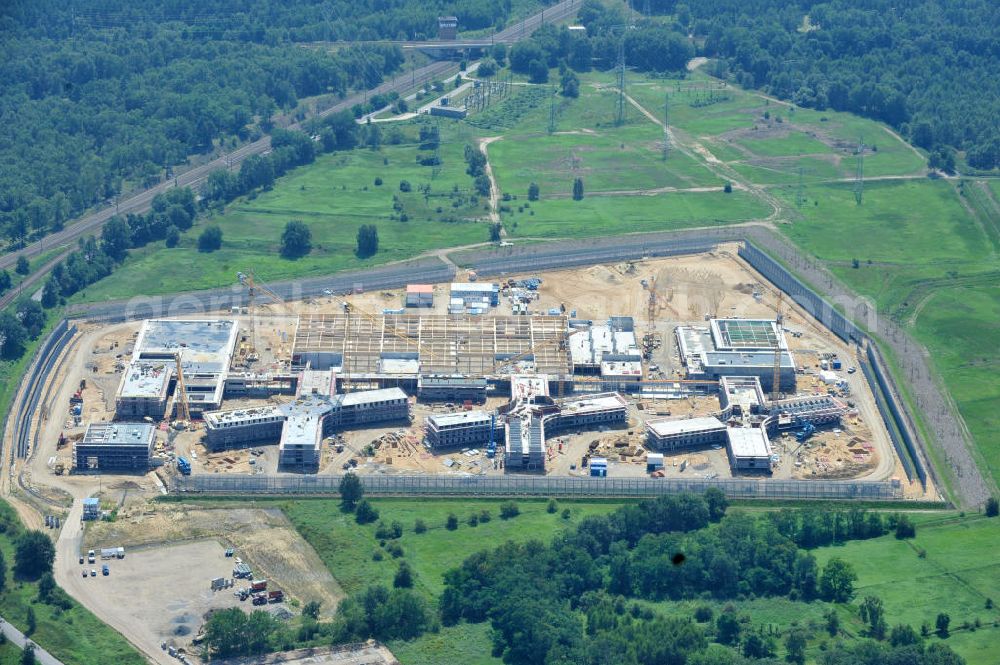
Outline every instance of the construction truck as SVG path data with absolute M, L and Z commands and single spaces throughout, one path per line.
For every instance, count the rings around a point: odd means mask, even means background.
M 183 475 L 191 475 L 191 465 L 189 461 L 184 457 L 179 457 L 177 460 L 177 470 Z
M 284 599 L 284 595 L 282 590 L 273 590 L 268 591 L 267 598 L 268 603 L 281 603 Z
M 813 436 L 816 432 L 816 428 L 811 422 L 805 422 L 802 429 L 794 435 L 798 443 L 803 443 Z

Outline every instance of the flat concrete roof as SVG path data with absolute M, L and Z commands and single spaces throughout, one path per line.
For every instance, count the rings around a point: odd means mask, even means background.
M 548 379 L 546 376 L 534 375 L 511 375 L 511 394 L 513 400 L 524 399 L 530 399 L 539 396 L 548 396 Z
M 489 424 L 491 417 L 489 414 L 480 410 L 472 411 L 434 415 L 426 417 L 428 422 L 439 428 L 459 424 L 472 424 L 484 422 Z
M 727 432 L 728 444 L 734 457 L 745 458 L 758 458 L 771 457 L 771 448 L 765 432 L 760 428 L 729 428 Z
M 678 435 L 723 429 L 727 426 L 717 418 L 713 417 L 700 417 L 682 420 L 671 420 L 648 422 L 647 427 L 655 436 L 665 436 Z
M 83 438 L 80 442 L 81 445 L 140 445 L 147 447 L 151 444 L 155 434 L 155 427 L 148 423 L 90 423 L 87 428 Z
M 173 363 L 162 362 L 131 362 L 126 366 L 118 396 L 124 398 L 166 398 L 169 382 L 174 370 Z
M 490 293 L 499 291 L 499 285 L 495 283 L 477 283 L 452 283 L 449 289 L 453 292 L 478 293 Z
M 150 319 L 143 322 L 133 352 L 133 358 L 137 360 L 149 356 L 158 357 L 180 353 L 183 363 L 197 363 L 207 370 L 214 364 L 217 371 L 228 369 L 229 360 L 234 349 L 238 330 L 238 322 L 232 319 Z
M 303 370 L 300 375 L 297 388 L 298 394 L 303 395 L 315 394 L 320 395 L 331 396 L 336 393 L 336 374 L 334 370 Z
M 246 422 L 254 419 L 273 418 L 277 417 L 281 418 L 286 417 L 280 405 L 266 405 L 264 406 L 231 410 L 208 412 L 204 414 L 203 418 L 211 426 L 216 427 L 222 424 L 234 422 Z
M 620 408 L 627 408 L 627 402 L 617 393 L 605 393 L 576 399 L 571 399 L 565 400 L 560 403 L 561 412 L 565 414 L 576 413 L 597 412 Z
M 334 401 L 339 403 L 343 406 L 351 406 L 395 399 L 408 399 L 406 393 L 401 389 L 397 387 L 390 388 L 342 394 L 335 397 Z

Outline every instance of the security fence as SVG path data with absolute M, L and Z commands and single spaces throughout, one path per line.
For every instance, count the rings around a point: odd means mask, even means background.
M 489 476 L 425 475 L 360 475 L 366 494 L 415 496 L 580 497 L 640 498 L 687 492 L 700 493 L 711 487 L 720 488 L 729 498 L 784 499 L 894 500 L 902 499 L 902 490 L 898 483 L 873 481 L 832 481 L 778 480 L 767 478 L 727 479 L 577 478 L 513 475 Z M 179 476 L 173 488 L 174 492 L 225 495 L 337 495 L 342 476 L 252 475 L 213 475 Z

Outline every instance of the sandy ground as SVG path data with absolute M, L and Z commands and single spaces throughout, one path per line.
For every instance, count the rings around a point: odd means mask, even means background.
M 139 499 L 121 508 L 116 522 L 97 522 L 89 525 L 84 538 L 84 549 L 117 546 L 151 548 L 161 544 L 210 539 L 222 546 L 236 547 L 236 555 L 252 566 L 256 576 L 270 579 L 289 596 L 305 603 L 312 600 L 321 600 L 322 613 L 331 616 L 343 592 L 313 549 L 305 542 L 280 510 L 259 508 L 227 509 L 223 510 L 176 504 L 153 503 Z M 231 575 L 232 561 L 228 560 L 230 568 L 226 577 Z

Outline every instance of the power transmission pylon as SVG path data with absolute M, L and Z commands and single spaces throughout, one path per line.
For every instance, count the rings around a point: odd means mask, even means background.
M 556 96 L 556 89 L 553 85 L 551 89 L 548 128 L 548 133 L 553 134 L 556 129 L 556 108 L 555 104 Z
M 625 34 L 623 33 L 619 48 L 618 77 L 618 96 L 616 108 L 615 125 L 620 126 L 624 124 L 626 117 L 625 93 L 626 81 L 626 74 L 625 51 L 624 47 L 625 43 Z
M 857 163 L 854 189 L 854 193 L 857 205 L 861 206 L 863 199 L 863 164 L 864 150 L 863 135 L 859 139 L 857 155 Z

